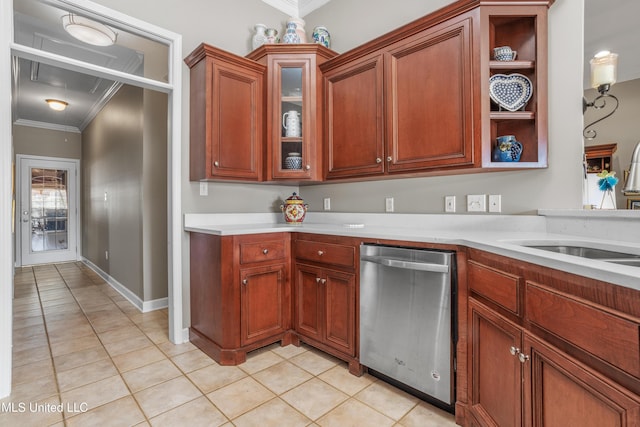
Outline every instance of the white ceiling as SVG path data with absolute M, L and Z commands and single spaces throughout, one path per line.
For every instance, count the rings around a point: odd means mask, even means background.
M 279 10 L 291 16 L 301 18 L 318 8 L 329 2 L 331 0 L 262 0 L 262 1 Z
M 14 97 L 13 120 L 18 123 L 36 126 L 81 131 L 115 92 L 119 86 L 115 82 L 76 73 L 26 60 L 16 60 L 14 67 Z M 14 0 L 16 41 L 29 46 L 46 49 L 98 64 L 109 62 L 113 68 L 132 73 L 144 60 L 144 55 L 138 50 L 123 46 L 128 35 L 119 36 L 118 45 L 106 48 L 88 47 L 67 35 L 60 26 L 60 17 L 64 11 L 43 9 L 42 3 L 31 0 Z M 585 88 L 589 87 L 589 75 L 588 60 L 597 51 L 607 49 L 619 54 L 618 82 L 640 78 L 640 27 L 636 22 L 640 12 L 640 0 L 585 0 Z M 331 0 L 262 0 L 291 16 L 302 17 Z M 44 98 L 62 98 L 69 103 L 69 107 L 64 113 L 55 113 L 45 105 Z

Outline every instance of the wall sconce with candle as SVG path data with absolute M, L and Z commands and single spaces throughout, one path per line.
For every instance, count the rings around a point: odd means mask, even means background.
M 597 89 L 599 95 L 592 102 L 588 102 L 583 97 L 583 114 L 586 112 L 587 108 L 591 107 L 597 110 L 605 108 L 607 97 L 616 102 L 612 111 L 606 115 L 592 122 L 584 127 L 583 134 L 584 138 L 591 140 L 597 136 L 597 132 L 589 128 L 599 122 L 604 120 L 614 114 L 618 107 L 619 101 L 615 96 L 608 93 L 612 85 L 616 82 L 617 74 L 617 61 L 618 55 L 607 51 L 601 51 L 594 56 L 590 61 L 591 69 L 591 86 Z

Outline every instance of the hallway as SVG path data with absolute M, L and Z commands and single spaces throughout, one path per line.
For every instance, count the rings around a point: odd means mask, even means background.
M 132 426 L 136 425 L 171 426 L 308 426 L 397 426 L 412 427 L 455 426 L 452 416 L 368 375 L 358 378 L 349 374 L 344 363 L 312 348 L 274 345 L 251 353 L 246 363 L 236 367 L 221 367 L 191 344 L 174 345 L 167 340 L 168 321 L 166 309 L 142 314 L 92 270 L 80 262 L 20 268 L 16 271 L 13 334 L 13 394 L 0 402 L 0 426 Z

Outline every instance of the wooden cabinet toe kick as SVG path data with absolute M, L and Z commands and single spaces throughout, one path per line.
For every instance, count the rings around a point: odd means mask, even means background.
M 252 343 L 243 347 L 231 348 L 224 348 L 211 340 L 193 328 L 189 328 L 189 336 L 190 342 L 210 357 L 219 364 L 223 366 L 235 366 L 245 362 L 247 353 L 262 347 L 278 342 L 284 347 L 293 343 L 295 335 L 294 331 L 286 331 L 280 335 Z

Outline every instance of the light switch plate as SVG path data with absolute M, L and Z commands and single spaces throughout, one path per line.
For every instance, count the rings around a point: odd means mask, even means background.
M 329 199 L 328 197 L 323 199 L 323 208 L 325 211 L 329 211 L 331 210 L 330 197 Z
M 467 212 L 486 212 L 486 195 L 467 195 Z
M 207 196 L 208 194 L 208 182 L 200 182 L 200 188 L 199 192 L 200 196 Z

